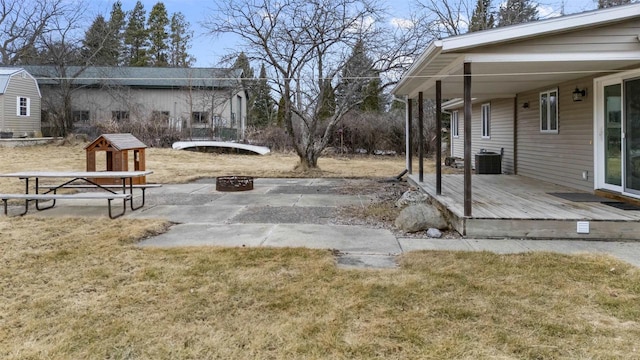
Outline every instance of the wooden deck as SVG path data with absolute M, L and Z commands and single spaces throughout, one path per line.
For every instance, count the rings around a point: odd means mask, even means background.
M 463 175 L 442 175 L 442 195 L 436 196 L 435 174 L 424 174 L 424 182 L 419 184 L 417 174 L 409 176 L 411 183 L 423 189 L 447 215 L 456 230 L 467 237 L 516 238 L 568 238 L 587 239 L 640 240 L 640 211 L 618 209 L 599 202 L 578 202 L 562 199 L 549 193 L 577 193 L 577 190 L 529 178 L 512 175 L 472 175 L 472 217 L 464 217 Z M 578 232 L 578 221 L 583 228 L 588 221 L 589 233 Z

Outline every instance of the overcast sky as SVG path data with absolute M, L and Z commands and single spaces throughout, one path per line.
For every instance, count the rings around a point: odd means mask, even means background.
M 216 0 L 163 0 L 169 14 L 180 12 L 184 14 L 194 32 L 194 38 L 190 52 L 196 59 L 195 67 L 213 67 L 220 66 L 220 60 L 226 54 L 230 53 L 235 45 L 233 38 L 229 36 L 215 39 L 205 34 L 200 25 L 206 18 L 207 14 L 211 12 Z M 545 18 L 558 15 L 564 3 L 565 13 L 569 14 L 589 10 L 596 9 L 596 0 L 544 0 L 539 2 L 539 12 L 541 17 Z M 402 19 L 409 13 L 415 0 L 383 0 L 389 8 L 393 17 Z M 108 18 L 113 2 L 112 0 L 88 0 L 90 7 L 87 13 L 92 19 L 99 13 Z M 147 16 L 158 0 L 142 0 Z M 121 0 L 124 11 L 132 10 L 137 0 Z

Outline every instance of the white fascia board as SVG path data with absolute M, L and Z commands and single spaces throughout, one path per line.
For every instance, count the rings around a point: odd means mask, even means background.
M 445 52 L 474 48 L 520 39 L 528 38 L 555 33 L 572 31 L 577 29 L 598 26 L 604 24 L 617 22 L 636 17 L 640 17 L 640 3 L 632 4 L 591 11 L 521 24 L 503 27 L 456 36 L 448 38 L 442 40 L 442 51 Z
M 640 51 L 626 51 L 622 52 L 583 52 L 561 53 L 508 53 L 503 54 L 497 53 L 489 53 L 465 54 L 464 59 L 465 62 L 480 63 L 501 63 L 524 62 L 571 62 L 594 61 L 636 61 L 640 62 Z
M 421 54 L 419 58 L 415 60 L 411 66 L 405 73 L 400 80 L 394 87 L 391 91 L 391 94 L 398 95 L 404 95 L 399 93 L 399 90 L 414 76 L 422 69 L 430 64 L 430 60 L 438 56 L 441 52 L 442 42 L 439 40 L 430 43 L 426 50 Z
M 464 98 L 455 98 L 442 103 L 442 110 L 450 110 L 462 108 L 464 104 Z M 472 98 L 471 101 L 472 104 L 475 104 L 483 102 L 487 102 L 494 99 L 505 99 L 514 98 L 517 96 L 514 94 L 496 94 L 495 96 L 478 98 Z

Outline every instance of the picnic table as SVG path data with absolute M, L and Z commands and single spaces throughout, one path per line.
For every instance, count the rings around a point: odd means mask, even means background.
M 20 216 L 25 215 L 29 209 L 29 202 L 34 200 L 37 210 L 46 210 L 55 206 L 56 200 L 69 199 L 106 199 L 108 203 L 109 218 L 115 219 L 125 214 L 128 201 L 133 212 L 145 205 L 145 188 L 160 186 L 160 184 L 134 184 L 133 179 L 143 177 L 154 172 L 146 170 L 144 171 L 29 171 L 1 174 L 0 177 L 18 178 L 25 181 L 25 192 L 21 194 L 0 194 L 0 198 L 4 204 L 4 213 L 8 216 L 8 200 L 17 199 L 26 201 L 24 212 Z M 134 207 L 133 200 L 133 189 L 142 189 L 142 201 L 140 205 Z M 117 199 L 123 200 L 122 212 L 113 215 L 111 202 Z M 58 194 L 59 189 L 77 189 L 94 190 L 89 192 L 66 194 Z M 97 178 L 107 178 L 114 179 L 116 184 L 108 185 L 100 184 L 93 180 Z M 48 179 L 52 181 L 58 180 L 55 184 L 41 184 L 42 179 Z M 50 205 L 41 207 L 39 201 L 53 201 Z M 30 194 L 30 179 L 34 180 L 34 192 Z M 59 179 L 64 181 L 60 184 Z

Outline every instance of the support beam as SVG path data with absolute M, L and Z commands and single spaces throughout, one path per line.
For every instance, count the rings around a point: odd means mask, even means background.
M 419 92 L 418 97 L 418 120 L 419 142 L 418 150 L 419 162 L 419 182 L 423 182 L 424 178 L 424 140 L 425 142 L 424 135 L 424 120 L 423 97 L 423 92 Z
M 441 80 L 437 80 L 436 83 L 436 144 L 436 154 L 435 158 L 436 172 L 436 194 L 441 196 L 442 190 L 442 84 Z
M 471 63 L 465 62 L 464 65 L 464 216 L 469 218 L 472 214 L 472 195 L 471 172 L 471 165 L 472 129 L 471 125 L 472 119 L 471 88 Z
M 406 138 L 407 147 L 406 151 L 407 157 L 407 170 L 409 174 L 413 173 L 412 169 L 413 161 L 413 145 L 412 141 L 413 135 L 413 101 L 410 97 L 407 100 L 407 105 L 406 109 L 407 113 L 406 115 L 407 117 L 406 132 L 407 140 Z

